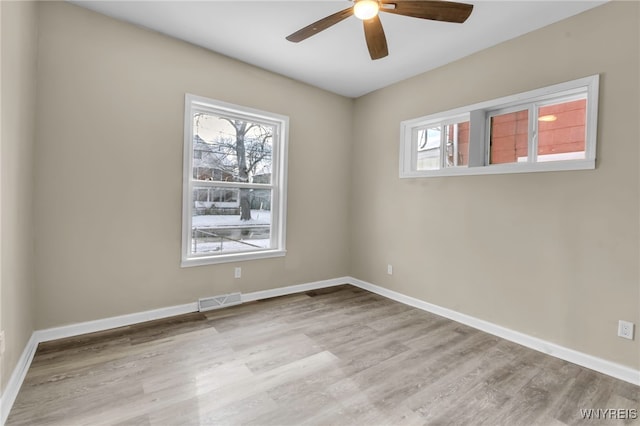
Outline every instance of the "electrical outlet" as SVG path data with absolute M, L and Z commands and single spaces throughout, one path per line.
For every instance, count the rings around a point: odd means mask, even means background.
M 618 329 L 618 336 L 624 338 L 631 340 L 633 340 L 634 328 L 634 323 L 621 320 L 619 320 Z
M 388 275 L 392 275 L 393 273 L 393 266 L 390 264 L 388 264 L 387 267 L 387 273 Z
M 234 273 L 234 277 L 237 279 L 241 278 L 242 272 L 241 267 L 236 267 Z
M 0 330 L 0 355 L 3 355 L 5 351 L 5 333 L 3 329 L 1 332 Z

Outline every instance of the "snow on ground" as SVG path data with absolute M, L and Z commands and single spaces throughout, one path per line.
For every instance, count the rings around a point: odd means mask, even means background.
M 270 248 L 270 239 L 266 238 L 270 233 L 267 227 L 271 225 L 271 212 L 266 210 L 251 210 L 252 220 L 242 221 L 239 215 L 198 215 L 192 217 L 192 228 L 201 230 L 199 237 L 193 239 L 193 252 L 198 253 L 224 252 L 225 253 L 256 250 L 256 246 L 260 248 Z M 246 236 L 242 230 L 250 230 Z
M 226 252 L 225 253 L 253 250 L 257 248 L 253 246 L 258 246 L 265 249 L 270 247 L 270 240 L 266 239 L 259 240 L 247 240 L 251 245 L 244 244 L 239 241 L 234 241 L 226 240 L 214 242 L 198 242 L 196 246 L 196 253 Z
M 197 228 L 235 227 L 244 227 L 263 226 L 271 224 L 271 211 L 265 210 L 252 210 L 251 215 L 252 219 L 247 221 L 241 221 L 239 215 L 198 215 L 192 217 L 192 227 Z

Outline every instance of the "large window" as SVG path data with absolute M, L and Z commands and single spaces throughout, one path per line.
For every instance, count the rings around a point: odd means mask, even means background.
M 286 161 L 288 117 L 186 94 L 185 105 L 184 177 L 183 188 L 183 231 L 182 266 L 188 266 L 280 256 L 285 254 Z
M 595 75 L 573 81 L 402 122 L 401 127 L 400 162 L 400 177 L 420 177 L 458 175 L 510 173 L 566 170 L 595 169 L 597 112 L 599 77 Z

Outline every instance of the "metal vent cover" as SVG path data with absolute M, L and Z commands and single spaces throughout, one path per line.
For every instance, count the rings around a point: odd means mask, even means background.
M 235 305 L 242 303 L 241 296 L 240 292 L 203 298 L 198 299 L 198 308 L 199 312 L 222 308 L 223 307 Z

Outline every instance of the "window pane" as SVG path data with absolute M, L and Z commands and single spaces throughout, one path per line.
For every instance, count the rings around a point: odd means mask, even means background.
M 193 188 L 192 225 L 192 235 L 191 254 L 217 254 L 249 251 L 270 248 L 271 226 L 271 190 L 236 188 L 227 188 L 198 186 Z
M 271 183 L 272 145 L 274 130 L 272 126 L 237 119 L 221 117 L 210 113 L 196 112 L 193 116 L 193 179 L 199 180 L 235 182 L 266 183 Z
M 498 115 L 491 118 L 490 162 L 490 164 L 495 164 L 521 162 L 526 162 L 528 155 L 528 111 L 524 110 L 506 114 Z
M 469 122 L 465 122 L 461 123 L 451 124 L 445 126 L 446 154 L 445 167 L 468 166 L 469 140 Z
M 586 158 L 585 147 L 586 99 L 544 106 L 538 109 L 538 147 L 537 158 L 539 162 Z
M 441 148 L 441 127 L 439 126 L 417 130 L 417 170 L 436 170 L 440 169 L 441 163 L 440 146 Z

